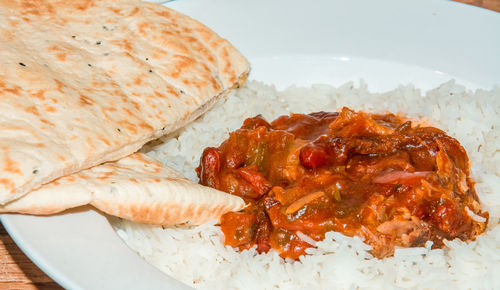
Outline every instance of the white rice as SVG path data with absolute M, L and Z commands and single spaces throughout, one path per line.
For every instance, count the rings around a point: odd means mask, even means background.
M 254 249 L 239 253 L 230 247 L 224 246 L 222 232 L 212 223 L 194 228 L 163 228 L 116 220 L 114 224 L 116 230 L 128 245 L 154 266 L 188 285 L 202 289 L 318 289 L 346 288 L 387 289 L 409 288 L 478 289 L 500 289 L 500 116 L 500 87 L 490 91 L 480 90 L 472 92 L 451 81 L 423 94 L 412 85 L 402 86 L 390 92 L 379 94 L 370 93 L 365 83 L 361 82 L 358 86 L 348 83 L 337 88 L 326 85 L 315 85 L 310 88 L 291 87 L 282 91 L 252 80 L 222 103 L 189 126 L 174 134 L 162 139 L 164 143 L 150 149 L 148 154 L 175 168 L 191 179 L 196 180 L 194 169 L 198 164 L 202 149 L 208 146 L 217 146 L 228 137 L 228 133 L 240 127 L 245 118 L 261 114 L 268 120 L 272 120 L 278 116 L 292 112 L 334 111 L 344 106 L 357 110 L 400 113 L 414 119 L 423 119 L 432 125 L 445 130 L 465 147 L 471 160 L 473 178 L 477 181 L 476 189 L 485 209 L 490 212 L 490 220 L 486 231 L 473 242 L 468 243 L 457 240 L 447 242 L 444 249 L 431 250 L 431 241 L 423 248 L 397 249 L 394 256 L 382 260 L 374 259 L 369 253 L 370 247 L 356 237 L 352 238 L 333 232 L 327 234 L 324 241 L 316 243 L 317 247 L 307 250 L 311 255 L 304 256 L 297 262 L 282 259 L 274 252 L 258 255 Z

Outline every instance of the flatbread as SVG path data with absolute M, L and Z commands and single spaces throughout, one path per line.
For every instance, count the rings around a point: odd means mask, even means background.
M 224 212 L 241 210 L 245 203 L 241 198 L 207 187 L 198 184 L 185 178 L 178 172 L 141 153 L 135 153 L 118 161 L 107 163 L 67 176 L 58 179 L 35 190 L 29 194 L 0 207 L 0 213 L 12 212 L 17 213 L 40 215 L 46 215 L 58 213 L 67 209 L 89 204 L 108 214 L 137 222 L 158 225 L 172 225 L 189 223 L 194 225 L 198 225 L 214 219 L 218 219 Z
M 247 60 L 228 42 L 200 23 L 182 14 L 157 4 L 131 0 L 45 0 L 41 1 L 19 0 L 0 0 L 0 204 L 5 204 L 54 179 L 109 161 L 130 155 L 147 142 L 183 126 L 207 110 L 230 89 L 243 83 L 250 68 Z

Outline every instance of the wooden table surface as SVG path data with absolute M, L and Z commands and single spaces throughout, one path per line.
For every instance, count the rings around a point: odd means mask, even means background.
M 0 225 L 0 289 L 63 289 L 30 261 L 18 247 L 10 237 L 1 224 Z M 500 0 L 458 0 L 458 2 L 474 5 L 500 12 Z

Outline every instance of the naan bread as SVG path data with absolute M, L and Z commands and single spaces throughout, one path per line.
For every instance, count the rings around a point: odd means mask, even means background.
M 250 68 L 247 60 L 228 42 L 200 23 L 182 14 L 157 4 L 130 0 L 0 0 L 0 204 L 7 203 L 52 180 L 99 164 L 129 155 L 149 141 L 183 126 L 210 108 L 217 99 L 227 94 L 228 90 L 243 83 Z
M 171 225 L 187 223 L 197 225 L 220 217 L 224 212 L 241 210 L 245 203 L 241 198 L 207 187 L 198 184 L 185 178 L 181 174 L 170 168 L 141 153 L 135 153 L 118 161 L 107 163 L 67 176 L 60 178 L 33 191 L 29 194 L 0 207 L 0 213 L 12 212 L 25 214 L 44 215 L 53 214 L 71 208 L 89 204 L 108 214 L 142 223 L 161 225 Z

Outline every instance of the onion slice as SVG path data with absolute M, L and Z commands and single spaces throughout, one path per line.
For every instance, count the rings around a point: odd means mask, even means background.
M 379 184 L 396 184 L 415 185 L 419 183 L 423 179 L 433 172 L 431 171 L 420 171 L 416 172 L 396 171 L 391 171 L 387 172 L 384 172 L 373 178 L 372 182 Z

